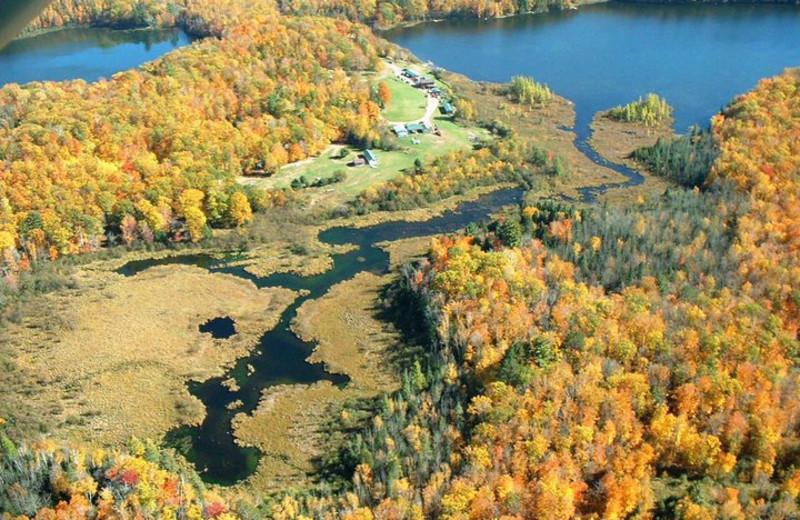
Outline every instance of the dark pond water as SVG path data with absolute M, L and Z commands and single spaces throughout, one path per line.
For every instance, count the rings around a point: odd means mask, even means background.
M 219 317 L 207 321 L 199 326 L 199 331 L 202 333 L 207 333 L 216 339 L 226 339 L 235 335 L 236 333 L 235 321 L 229 317 Z
M 609 3 L 586 6 L 573 10 L 487 21 L 465 20 L 424 24 L 386 32 L 384 36 L 411 51 L 422 59 L 477 80 L 505 83 L 514 75 L 527 75 L 548 84 L 553 90 L 576 104 L 576 146 L 591 159 L 624 174 L 630 180 L 621 184 L 583 190 L 584 199 L 591 200 L 608 189 L 642 183 L 642 178 L 630 169 L 603 161 L 588 145 L 590 123 L 595 113 L 633 100 L 652 91 L 662 96 L 675 108 L 675 130 L 682 133 L 694 123 L 703 126 L 736 95 L 748 91 L 762 78 L 778 74 L 788 67 L 800 66 L 800 6 L 688 5 L 660 5 Z
M 299 306 L 308 300 L 321 297 L 335 284 L 352 278 L 359 272 L 385 273 L 389 265 L 388 254 L 374 245 L 379 242 L 451 232 L 461 229 L 471 222 L 479 221 L 500 208 L 521 202 L 523 193 L 519 190 L 503 190 L 481 197 L 478 201 L 464 203 L 455 210 L 424 222 L 393 222 L 360 229 L 335 227 L 320 234 L 320 240 L 330 244 L 355 244 L 356 250 L 335 256 L 333 268 L 323 274 L 306 277 L 283 273 L 262 277 L 250 274 L 241 267 L 231 267 L 223 260 L 197 254 L 163 259 L 131 261 L 117 271 L 130 277 L 152 267 L 172 264 L 193 265 L 214 272 L 226 273 L 251 281 L 258 287 L 281 287 L 309 291 L 284 311 L 277 326 L 262 337 L 257 348 L 250 356 L 240 359 L 228 373 L 221 377 L 189 385 L 189 391 L 202 401 L 207 411 L 206 419 L 200 426 L 180 428 L 168 433 L 167 440 L 178 447 L 197 468 L 206 481 L 226 485 L 233 484 L 252 474 L 259 460 L 258 450 L 238 448 L 233 439 L 231 421 L 238 412 L 253 413 L 265 388 L 282 384 L 306 384 L 326 380 L 338 385 L 345 385 L 350 380 L 346 376 L 327 372 L 323 365 L 308 363 L 306 359 L 317 345 L 299 340 L 289 328 Z M 233 390 L 222 383 L 229 378 L 234 378 L 239 389 Z M 237 401 L 242 403 L 234 411 L 227 407 Z
M 135 68 L 144 63 L 155 59 L 172 50 L 190 43 L 189 37 L 181 31 L 148 29 L 138 30 L 120 30 L 89 28 L 75 28 L 55 31 L 12 41 L 0 53 L 0 86 L 10 83 L 25 83 L 33 81 L 60 81 L 80 78 L 91 81 L 109 77 L 118 72 Z

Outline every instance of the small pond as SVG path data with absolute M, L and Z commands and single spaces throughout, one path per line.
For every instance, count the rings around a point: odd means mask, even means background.
M 229 317 L 218 317 L 207 321 L 199 326 L 199 332 L 210 334 L 215 339 L 228 339 L 236 334 L 236 330 L 235 321 Z

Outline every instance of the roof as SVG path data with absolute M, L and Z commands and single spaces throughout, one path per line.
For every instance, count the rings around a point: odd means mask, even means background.
M 449 103 L 445 103 L 442 107 L 442 111 L 445 113 L 451 113 L 455 111 L 455 109 L 452 104 L 448 102 Z
M 414 124 L 410 124 L 406 125 L 407 130 L 411 132 L 422 132 L 427 130 L 426 126 L 420 123 L 416 123 Z
M 408 76 L 414 77 L 418 77 L 421 75 L 420 74 L 410 69 L 406 68 L 407 69 L 403 69 L 403 73 L 407 75 Z
M 368 162 L 376 161 L 377 160 L 377 156 L 370 150 L 365 150 L 364 155 L 364 156 Z

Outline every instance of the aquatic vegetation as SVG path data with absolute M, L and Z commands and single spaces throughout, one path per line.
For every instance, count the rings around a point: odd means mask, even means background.
M 621 121 L 642 123 L 648 126 L 654 126 L 669 119 L 672 113 L 672 109 L 665 100 L 654 94 L 650 93 L 645 98 L 641 98 L 624 106 L 618 106 L 609 110 L 606 114 L 609 118 Z

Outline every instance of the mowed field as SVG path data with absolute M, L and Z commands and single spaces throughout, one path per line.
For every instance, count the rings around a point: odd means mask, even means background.
M 414 88 L 406 83 L 395 77 L 386 77 L 384 80 L 388 87 L 391 94 L 390 101 L 382 112 L 382 116 L 389 121 L 399 121 L 406 122 L 419 120 L 426 114 L 427 98 L 422 90 Z

